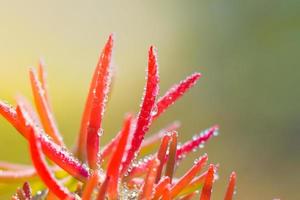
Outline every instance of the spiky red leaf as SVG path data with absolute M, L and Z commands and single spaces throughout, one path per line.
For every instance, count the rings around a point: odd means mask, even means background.
M 160 98 L 159 99 L 157 103 L 157 113 L 152 117 L 156 118 L 160 116 L 165 110 L 177 100 L 186 92 L 193 86 L 195 85 L 197 81 L 201 76 L 201 74 L 199 73 L 195 73 L 186 78 L 186 79 L 175 85 L 165 93 L 165 95 Z
M 171 140 L 171 136 L 168 134 L 166 134 L 162 139 L 162 141 L 159 149 L 157 154 L 157 158 L 160 162 L 160 163 L 157 169 L 156 183 L 160 180 L 164 164 L 164 162 L 167 152 L 170 140 Z
M 216 125 L 202 132 L 201 132 L 199 136 L 194 136 L 194 138 L 193 139 L 186 142 L 180 147 L 178 148 L 176 156 L 176 159 L 179 160 L 185 155 L 190 152 L 191 152 L 196 149 L 200 147 L 215 134 L 218 130 L 218 126 Z
M 232 172 L 230 176 L 228 187 L 226 193 L 224 200 L 231 200 L 233 199 L 234 191 L 235 193 L 236 177 L 236 173 L 234 172 Z
M 177 132 L 174 131 L 171 136 L 172 138 L 169 149 L 168 159 L 166 167 L 165 175 L 169 177 L 170 178 L 170 182 L 172 183 L 173 175 L 175 168 L 176 157 L 177 147 L 177 139 L 178 135 Z
M 64 148 L 63 148 L 55 143 L 50 139 L 46 136 L 42 129 L 35 129 L 37 136 L 40 140 L 43 152 L 47 155 L 47 157 L 69 173 L 73 176 L 79 180 L 83 181 L 87 181 L 86 180 L 89 175 L 89 169 L 86 167 L 75 158 Z M 17 115 L 18 121 L 20 128 L 24 133 L 27 137 L 28 140 L 29 138 L 28 133 L 26 129 L 25 125 L 20 122 L 24 117 L 25 115 L 29 127 L 33 128 L 32 121 L 33 120 L 28 117 L 30 117 L 26 112 L 26 110 L 21 106 L 23 105 L 18 105 L 17 108 Z
M 108 196 L 112 199 L 116 199 L 118 195 L 118 189 L 119 173 L 123 156 L 126 148 L 128 137 L 130 132 L 130 128 L 132 120 L 132 115 L 128 115 L 130 116 L 127 116 L 124 122 L 123 130 L 121 132 L 120 138 L 115 150 L 109 163 L 107 169 L 107 174 L 110 178 L 108 189 Z
M 128 153 L 124 163 L 122 167 L 122 173 L 126 173 L 125 172 L 132 161 L 137 155 L 146 132 L 148 131 L 151 121 L 152 117 L 156 100 L 159 90 L 159 78 L 158 71 L 157 54 L 155 48 L 151 46 L 149 50 L 148 63 L 148 70 L 146 87 L 140 112 L 139 113 L 137 121 L 136 126 Z
M 202 169 L 206 163 L 208 158 L 206 154 L 204 156 L 200 157 L 200 158 L 188 172 L 186 172 L 184 176 L 182 176 L 178 182 L 172 186 L 171 191 L 171 197 L 173 198 L 177 196 L 185 186 L 189 184 L 191 181 L 196 175 Z
M 215 166 L 211 164 L 209 167 L 206 178 L 204 184 L 204 186 L 203 186 L 200 198 L 200 200 L 210 200 L 211 196 L 213 182 L 214 180 Z
M 41 145 L 40 140 L 35 132 L 33 128 L 29 127 L 28 128 L 27 132 L 28 130 L 30 153 L 33 164 L 35 167 L 39 176 L 51 191 L 58 197 L 62 199 L 75 199 L 71 193 L 62 185 L 57 181 L 51 171 L 47 165 L 44 157 L 42 153 Z
M 54 142 L 60 145 L 64 145 L 63 142 L 62 138 L 57 127 L 53 114 L 50 109 L 49 105 L 45 96 L 45 92 L 38 78 L 37 72 L 33 69 L 30 69 L 29 73 L 32 89 L 33 94 L 38 113 L 41 119 L 41 122 L 44 128 L 46 133 L 52 138 Z

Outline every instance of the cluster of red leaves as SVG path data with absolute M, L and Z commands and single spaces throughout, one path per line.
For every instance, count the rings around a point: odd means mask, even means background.
M 0 113 L 25 137 L 28 142 L 33 167 L 1 162 L 0 167 L 0 182 L 15 181 L 25 181 L 37 176 L 42 180 L 46 187 L 46 199 L 81 199 L 85 200 L 94 199 L 100 200 L 107 199 L 140 199 L 144 200 L 173 199 L 192 199 L 201 188 L 200 200 L 210 200 L 212 188 L 215 177 L 217 166 L 212 164 L 202 174 L 198 175 L 205 167 L 208 159 L 206 154 L 199 158 L 190 169 L 179 180 L 173 176 L 177 164 L 190 152 L 200 147 L 218 131 L 218 127 L 214 126 L 194 137 L 182 145 L 178 145 L 178 134 L 175 130 L 179 127 L 179 123 L 174 123 L 153 136 L 144 139 L 152 123 L 156 119 L 171 105 L 193 86 L 202 75 L 198 73 L 193 74 L 174 86 L 159 98 L 159 81 L 157 55 L 154 47 L 150 47 L 148 59 L 147 80 L 140 110 L 137 115 L 130 114 L 126 115 L 122 129 L 111 142 L 100 149 L 100 137 L 102 133 L 102 122 L 112 77 L 112 60 L 114 39 L 111 34 L 102 52 L 94 73 L 82 118 L 78 140 L 74 154 L 68 151 L 65 145 L 55 122 L 48 96 L 43 62 L 40 62 L 37 73 L 34 69 L 30 69 L 30 79 L 38 116 L 28 102 L 22 97 L 17 97 L 17 106 L 13 107 L 0 100 Z M 29 184 L 25 182 L 22 188 L 18 189 L 11 199 L 30 200 L 37 194 L 32 194 Z M 233 171 L 224 200 L 229 200 L 233 198 L 236 176 Z M 139 160 L 138 156 L 160 141 L 160 146 L 156 153 Z M 71 191 L 67 183 L 71 177 L 77 185 L 76 189 Z M 68 174 L 63 177 L 59 178 L 56 173 L 63 170 Z

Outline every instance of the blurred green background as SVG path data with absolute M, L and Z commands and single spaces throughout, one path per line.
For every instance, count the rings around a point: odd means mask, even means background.
M 89 82 L 100 52 L 110 32 L 116 32 L 115 64 L 117 69 L 116 78 L 104 123 L 105 131 L 103 143 L 109 141 L 120 127 L 125 111 L 138 111 L 145 80 L 145 70 L 147 63 L 147 51 L 150 43 L 158 47 L 162 95 L 173 84 L 195 71 L 203 72 L 203 76 L 198 85 L 158 120 L 151 129 L 152 133 L 174 120 L 180 120 L 183 124 L 180 130 L 180 138 L 183 142 L 199 131 L 217 123 L 221 127 L 219 136 L 212 139 L 202 151 L 208 152 L 211 162 L 220 164 L 220 180 L 216 182 L 212 198 L 219 199 L 223 197 L 230 172 L 236 169 L 238 176 L 238 185 L 236 199 L 271 199 L 277 197 L 284 199 L 299 199 L 300 171 L 299 144 L 300 95 L 299 88 L 300 72 L 299 63 L 300 41 L 300 1 L 261 0 L 243 1 L 226 0 L 178 1 L 121 1 L 117 2 L 91 1 L 30 1 L 0 1 L 0 98 L 12 102 L 16 94 L 21 93 L 32 99 L 27 70 L 29 66 L 35 66 L 40 56 L 44 57 L 47 63 L 48 77 L 51 98 L 56 117 L 67 144 L 71 146 L 76 136 Z M 0 159 L 13 162 L 30 163 L 26 142 L 2 117 L 0 123 Z M 196 152 L 179 169 L 179 173 L 191 166 L 193 160 L 204 152 Z

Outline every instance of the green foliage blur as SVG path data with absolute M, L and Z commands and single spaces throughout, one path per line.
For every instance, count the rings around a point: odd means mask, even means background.
M 145 80 L 145 70 L 147 63 L 147 53 L 149 45 L 153 44 L 158 48 L 162 94 L 173 84 L 195 71 L 203 73 L 203 77 L 196 86 L 153 125 L 149 132 L 153 133 L 174 120 L 180 120 L 182 124 L 179 135 L 182 142 L 192 137 L 192 135 L 214 124 L 220 124 L 220 135 L 212 139 L 201 152 L 194 153 L 178 168 L 178 175 L 191 166 L 194 159 L 207 151 L 210 162 L 220 164 L 219 179 L 215 184 L 213 199 L 219 199 L 223 197 L 230 172 L 236 169 L 238 176 L 236 199 L 299 199 L 300 168 L 299 145 L 300 93 L 298 88 L 300 77 L 299 59 L 300 45 L 300 1 L 261 0 L 243 1 L 232 0 L 192 1 L 132 1 L 106 2 L 97 0 L 87 1 L 29 1 L 0 1 L 0 97 L 13 103 L 15 95 L 21 93 L 32 99 L 27 70 L 29 66 L 36 66 L 40 55 L 46 59 L 51 100 L 59 126 L 67 144 L 71 148 L 78 132 L 80 119 L 91 76 L 99 54 L 110 32 L 116 32 L 115 64 L 116 70 L 115 80 L 104 123 L 105 132 L 101 144 L 108 142 L 120 128 L 125 113 L 129 111 L 138 112 Z M 31 163 L 26 142 L 1 116 L 0 123 L 0 159 L 12 162 Z M 0 191 L 1 200 L 5 197 L 6 191 Z

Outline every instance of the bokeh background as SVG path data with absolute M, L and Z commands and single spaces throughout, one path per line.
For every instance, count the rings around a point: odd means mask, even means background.
M 80 118 L 89 82 L 99 54 L 110 32 L 116 32 L 115 64 L 117 71 L 112 94 L 105 117 L 104 125 L 105 131 L 103 143 L 109 141 L 120 127 L 125 111 L 138 111 L 145 80 L 145 70 L 147 63 L 147 51 L 150 43 L 158 47 L 162 95 L 173 84 L 195 71 L 203 72 L 203 76 L 198 85 L 158 120 L 151 129 L 152 133 L 174 120 L 181 120 L 180 138 L 183 142 L 199 131 L 217 123 L 221 126 L 220 135 L 212 139 L 201 152 L 194 153 L 180 166 L 178 174 L 189 168 L 195 158 L 204 152 L 208 152 L 211 162 L 220 164 L 219 176 L 220 180 L 216 182 L 213 194 L 213 199 L 222 199 L 231 169 L 238 172 L 238 186 L 236 199 L 271 199 L 277 197 L 283 199 L 299 199 L 300 171 L 299 147 L 300 143 L 300 100 L 299 84 L 300 76 L 299 60 L 300 44 L 300 1 L 261 0 L 241 1 L 234 0 L 170 1 L 131 1 L 107 2 L 96 0 L 92 1 L 0 1 L 0 97 L 14 103 L 15 94 L 22 93 L 32 99 L 27 70 L 29 66 L 36 66 L 40 55 L 46 59 L 51 99 L 58 123 L 68 145 L 72 145 L 78 131 Z M 0 122 L 0 159 L 13 162 L 30 163 L 26 141 L 1 117 Z M 5 192 L 1 191 L 2 199 Z

